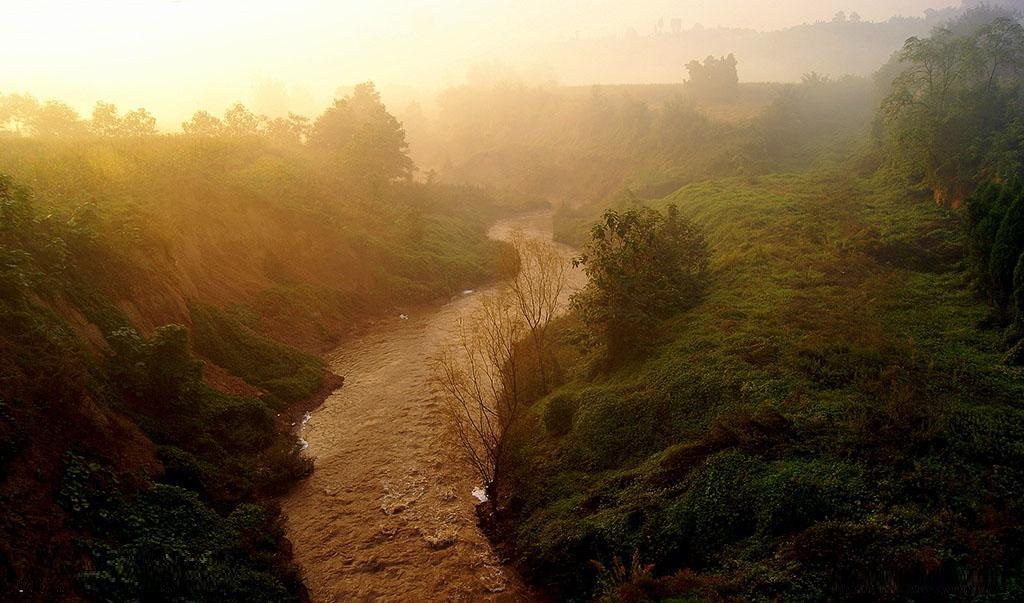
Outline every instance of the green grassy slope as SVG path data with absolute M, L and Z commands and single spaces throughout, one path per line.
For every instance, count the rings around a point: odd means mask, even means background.
M 889 589 L 970 587 L 1020 595 L 1024 477 L 1024 370 L 1003 366 L 1000 333 L 978 328 L 989 312 L 972 292 L 963 273 L 960 226 L 946 211 L 907 199 L 881 182 L 858 179 L 837 168 L 743 179 L 721 179 L 687 186 L 652 205 L 673 204 L 706 228 L 714 249 L 714 278 L 703 304 L 667 323 L 663 338 L 648 357 L 605 374 L 588 368 L 593 360 L 570 345 L 578 326 L 563 322 L 561 357 L 573 378 L 533 408 L 539 427 L 519 446 L 517 468 L 507 476 L 509 541 L 515 557 L 530 577 L 564 597 L 612 594 L 626 598 L 707 597 L 820 599 L 825 596 L 879 595 Z

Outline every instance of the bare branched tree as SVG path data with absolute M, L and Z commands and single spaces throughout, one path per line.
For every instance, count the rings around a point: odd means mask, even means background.
M 527 328 L 514 297 L 506 291 L 485 296 L 480 307 L 472 316 L 460 322 L 454 341 L 443 349 L 433 362 L 433 382 L 441 395 L 451 428 L 484 483 L 490 485 L 508 455 L 508 433 L 519 417 L 520 403 L 517 387 L 518 365 L 515 350 L 517 342 L 526 336 Z
M 569 261 L 551 244 L 541 240 L 525 237 L 518 232 L 513 235 L 511 242 L 519 259 L 519 269 L 510 284 L 510 288 L 520 312 L 529 330 L 543 387 L 547 387 L 546 363 L 544 357 L 548 327 L 559 309 L 559 300 L 566 286 Z

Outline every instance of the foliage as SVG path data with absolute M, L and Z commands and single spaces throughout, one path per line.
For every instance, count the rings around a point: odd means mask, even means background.
M 1013 16 L 996 13 L 994 20 L 991 9 L 983 7 L 967 13 L 956 22 L 936 29 L 929 38 L 910 38 L 897 58 L 903 69 L 895 78 L 883 106 L 885 142 L 894 167 L 914 184 L 919 183 L 934 191 L 937 202 L 958 206 L 983 177 L 1022 166 L 1017 133 L 1021 128 L 1019 107 L 1022 91 L 1020 75 L 1024 62 L 1024 27 Z
M 967 242 L 956 220 L 932 204 L 913 204 L 882 178 L 864 179 L 834 167 L 816 172 L 715 180 L 685 187 L 654 205 L 674 206 L 705 230 L 713 252 L 706 292 L 688 312 L 659 321 L 659 340 L 646 355 L 596 376 L 586 370 L 590 353 L 575 347 L 574 320 L 553 327 L 563 358 L 576 358 L 556 396 L 543 403 L 543 417 L 559 415 L 557 398 L 573 402 L 572 419 L 519 441 L 515 464 L 504 477 L 507 533 L 518 567 L 555 597 L 582 599 L 603 595 L 638 600 L 813 600 L 850 598 L 849 588 L 870 597 L 927 591 L 1015 598 L 1024 554 L 1016 542 L 1024 517 L 1019 499 L 1024 478 L 1019 466 L 1021 370 L 1002 365 L 1002 335 L 977 327 L 988 311 L 962 284 L 965 277 L 955 260 Z
M 202 502 L 194 492 L 175 486 L 147 483 L 134 488 L 100 465 L 73 453 L 68 453 L 60 497 L 74 520 L 91 525 L 92 533 L 83 543 L 95 566 L 81 573 L 80 579 L 88 596 L 101 600 L 137 600 L 170 601 L 195 600 L 274 601 L 296 600 L 294 569 L 283 572 L 275 564 L 280 527 L 273 511 L 254 505 L 239 505 L 227 516 L 221 516 Z
M 156 120 L 144 107 L 126 113 L 123 117 L 118 114 L 118 110 L 115 105 L 99 101 L 94 109 L 89 126 L 90 131 L 97 135 L 110 137 L 119 136 L 151 136 L 156 134 Z
M 584 268 L 589 278 L 587 287 L 574 298 L 573 307 L 586 317 L 586 321 L 598 328 L 612 357 L 617 359 L 634 350 L 651 336 L 659 321 L 696 304 L 702 296 L 709 262 L 709 251 L 702 232 L 693 222 L 681 216 L 675 205 L 670 205 L 665 214 L 646 208 L 633 209 L 620 213 L 610 209 L 591 231 L 591 241 L 576 263 Z
M 544 409 L 543 420 L 545 426 L 550 433 L 554 435 L 565 435 L 571 430 L 575 414 L 578 407 L 578 403 L 575 398 L 570 394 L 562 392 L 555 395 L 549 399 Z
M 493 197 L 476 188 L 387 182 L 374 191 L 350 178 L 331 151 L 309 145 L 307 119 L 265 120 L 237 104 L 220 119 L 202 113 L 179 135 L 156 134 L 144 109 L 121 114 L 113 105 L 99 104 L 88 121 L 56 104 L 41 105 L 29 96 L 0 96 L 0 127 L 5 128 L 0 155 L 0 180 L 0 491 L 0 593 L 35 592 L 40 599 L 93 598 L 104 600 L 290 600 L 303 596 L 276 510 L 255 504 L 281 494 L 313 468 L 279 414 L 284 405 L 304 400 L 321 386 L 323 362 L 293 345 L 318 351 L 352 329 L 357 321 L 462 290 L 496 273 L 499 246 L 485 238 Z M 14 182 L 32 182 L 32 195 Z M 359 136 L 377 136 L 371 126 Z
M 342 164 L 348 177 L 359 178 L 375 189 L 395 179 L 411 177 L 414 166 L 407 153 L 408 145 L 400 122 L 386 110 L 373 84 L 368 82 L 358 85 L 351 96 L 337 100 L 314 122 L 310 136 L 310 145 L 328 151 Z
M 966 221 L 970 239 L 971 265 L 982 291 L 988 296 L 1001 322 L 1010 324 L 1009 344 L 1012 348 L 1024 335 L 1020 329 L 1024 307 L 1021 296 L 1021 262 L 1024 257 L 1024 197 L 1017 179 L 1004 183 L 989 182 L 977 190 L 967 201 Z
M 308 398 L 316 391 L 322 380 L 325 369 L 323 361 L 316 357 L 288 347 L 258 334 L 227 312 L 213 307 L 193 305 L 191 310 L 194 332 L 195 350 L 250 383 L 267 391 L 266 402 L 279 410 L 288 404 Z

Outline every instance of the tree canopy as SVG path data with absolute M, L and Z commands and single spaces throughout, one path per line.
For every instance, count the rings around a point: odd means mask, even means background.
M 901 70 L 895 78 L 882 107 L 885 140 L 891 163 L 902 176 L 933 191 L 937 202 L 957 207 L 981 180 L 996 173 L 1021 169 L 1020 133 L 1024 131 L 1021 109 L 1024 60 L 1024 27 L 1013 17 L 983 8 L 969 11 L 961 20 L 937 29 L 927 38 L 910 37 L 897 57 Z M 985 21 L 980 13 L 995 17 Z
M 377 186 L 394 180 L 411 178 L 414 166 L 408 155 L 408 145 L 402 125 L 385 107 L 378 92 L 372 83 L 367 82 L 357 86 L 351 95 L 338 99 L 314 122 L 310 136 L 310 145 L 329 152 L 353 174 L 357 174 L 372 185 Z
M 573 300 L 574 306 L 590 323 L 598 327 L 612 359 L 632 351 L 649 338 L 658 321 L 697 303 L 702 294 L 707 275 L 710 253 L 703 234 L 695 224 L 681 215 L 675 205 L 671 205 L 664 214 L 644 206 L 620 212 L 609 209 L 591 231 L 591 239 L 584 252 L 574 263 L 584 268 L 591 281 Z

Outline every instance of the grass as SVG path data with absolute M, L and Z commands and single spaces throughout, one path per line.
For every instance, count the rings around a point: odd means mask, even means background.
M 573 400 L 570 428 L 536 429 L 519 447 L 520 464 L 508 476 L 510 541 L 526 574 L 565 598 L 622 593 L 588 562 L 632 558 L 654 565 L 653 575 L 630 584 L 652 598 L 679 596 L 809 599 L 842 596 L 835 582 L 859 583 L 869 589 L 962 586 L 972 576 L 987 579 L 990 594 L 1013 595 L 1020 584 L 1023 475 L 1019 461 L 1024 436 L 1024 371 L 1001 364 L 1001 334 L 978 328 L 990 310 L 975 297 L 960 266 L 960 227 L 953 216 L 930 204 L 916 202 L 881 180 L 860 179 L 836 169 L 748 178 L 727 178 L 689 185 L 651 204 L 661 208 L 672 202 L 704 227 L 714 248 L 713 282 L 701 306 L 667 322 L 649 355 L 608 372 L 594 372 L 592 358 L 565 342 L 559 354 L 571 365 L 571 379 L 534 407 L 537 421 L 564 422 L 565 399 Z M 560 330 L 567 343 L 577 326 L 566 320 Z
M 193 305 L 191 311 L 193 326 L 193 343 L 196 351 L 253 385 L 265 390 L 269 395 L 267 401 L 271 406 L 280 409 L 291 403 L 309 398 L 315 393 L 323 378 L 325 367 L 322 359 L 289 347 L 259 334 L 244 324 L 240 318 L 226 311 L 210 306 Z

